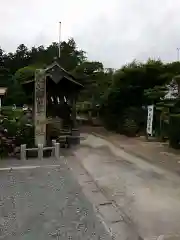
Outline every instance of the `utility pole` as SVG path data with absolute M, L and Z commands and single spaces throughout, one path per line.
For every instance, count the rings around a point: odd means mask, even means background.
M 59 22 L 59 60 L 61 56 L 61 22 Z
M 179 61 L 180 53 L 179 55 L 180 48 L 177 48 L 177 61 Z

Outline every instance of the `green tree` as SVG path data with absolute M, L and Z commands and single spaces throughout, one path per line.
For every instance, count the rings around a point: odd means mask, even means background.
M 65 42 L 65 41 L 61 43 L 61 54 L 60 63 L 62 67 L 68 71 L 72 71 L 79 65 L 84 62 L 86 58 L 85 53 L 84 51 L 78 49 L 76 44 L 73 38 L 72 38 Z
M 98 104 L 101 98 L 102 94 L 109 86 L 109 85 L 105 83 L 109 82 L 109 78 L 108 78 L 111 74 L 108 72 L 104 72 L 103 64 L 99 62 L 92 62 L 86 61 L 76 67 L 72 73 L 85 87 L 80 96 L 81 101 L 91 101 L 93 106 L 94 105 Z
M 36 69 L 45 67 L 45 65 L 39 63 L 39 64 L 34 65 L 30 65 L 19 69 L 17 70 L 14 76 L 15 78 L 18 82 L 19 83 L 21 84 L 22 83 L 29 80 L 33 80 L 35 75 L 35 71 Z

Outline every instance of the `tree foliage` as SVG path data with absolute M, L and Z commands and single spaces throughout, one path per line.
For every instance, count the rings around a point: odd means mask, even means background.
M 6 97 L 4 100 L 4 104 L 16 104 L 21 105 L 26 103 L 27 99 L 21 87 L 21 83 L 27 80 L 33 79 L 36 68 L 41 68 L 53 62 L 54 58 L 58 56 L 58 43 L 54 42 L 46 48 L 44 46 L 34 47 L 29 49 L 23 44 L 19 45 L 14 53 L 6 53 L 0 48 L 0 87 L 8 87 L 8 92 Z M 65 41 L 61 43 L 61 54 L 60 63 L 62 67 L 69 71 L 72 71 L 83 62 L 85 61 L 86 57 L 85 52 L 77 48 L 75 41 L 71 38 L 66 43 Z
M 117 126 L 123 118 L 123 115 L 128 116 L 127 111 L 133 110 L 134 115 L 140 116 L 139 111 L 137 115 L 135 109 L 142 109 L 142 106 L 160 101 L 166 94 L 168 85 L 177 84 L 172 81 L 173 77 L 180 75 L 180 62 L 164 63 L 158 59 L 159 60 L 148 59 L 146 63 L 139 62 L 135 60 L 131 63 L 127 64 L 116 70 L 104 67 L 102 63 L 98 61 L 89 61 L 84 51 L 78 48 L 76 43 L 72 37 L 70 39 L 61 43 L 61 50 L 60 65 L 65 69 L 73 74 L 77 79 L 81 83 L 85 86 L 79 97 L 79 102 L 90 102 L 92 106 L 100 105 L 101 114 L 105 120 L 113 122 L 112 125 Z M 14 53 L 7 53 L 0 49 L 0 86 L 4 86 L 8 87 L 8 93 L 5 99 L 5 104 L 11 104 L 15 103 L 20 105 L 25 103 L 27 99 L 21 87 L 21 83 L 34 77 L 34 73 L 37 68 L 41 68 L 51 63 L 58 54 L 58 43 L 54 42 L 47 47 L 41 46 L 28 49 L 24 44 L 20 44 Z M 133 122 L 128 120 L 126 123 Z

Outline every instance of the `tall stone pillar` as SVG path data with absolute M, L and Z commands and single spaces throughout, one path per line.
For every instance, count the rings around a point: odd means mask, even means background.
M 35 102 L 35 115 L 34 119 L 35 123 L 35 145 L 41 144 L 46 145 L 46 78 L 45 71 L 43 70 L 36 70 L 35 75 Z

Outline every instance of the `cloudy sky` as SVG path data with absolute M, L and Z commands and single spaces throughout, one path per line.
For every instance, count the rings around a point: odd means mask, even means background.
M 177 47 L 180 47 L 180 0 L 50 0 L 0 0 L 0 46 L 7 51 L 14 51 L 19 43 L 23 43 L 29 46 L 38 45 L 46 45 L 58 40 L 58 22 L 62 21 L 62 40 L 66 40 L 73 36 L 79 47 L 86 51 L 89 59 L 94 60 L 102 61 L 106 67 L 112 67 L 117 68 L 126 63 L 134 59 L 145 60 L 149 57 L 156 58 L 160 57 L 164 61 L 171 61 L 177 59 Z

